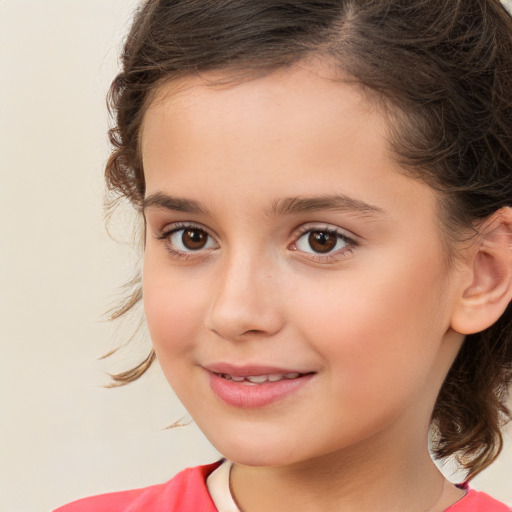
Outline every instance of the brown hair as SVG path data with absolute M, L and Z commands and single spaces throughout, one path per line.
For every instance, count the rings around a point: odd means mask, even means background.
M 122 70 L 113 82 L 109 98 L 111 111 L 115 117 L 115 125 L 109 132 L 114 149 L 106 167 L 106 183 L 113 194 L 127 199 L 137 208 L 141 206 L 145 191 L 144 173 L 138 143 L 141 122 L 153 92 L 164 82 L 207 70 L 222 70 L 236 77 L 269 73 L 317 53 L 367 89 L 375 91 L 392 112 L 391 140 L 394 151 L 408 173 L 440 191 L 443 224 L 452 236 L 502 207 L 512 205 L 512 19 L 498 0 L 208 0 L 148 0 L 140 5 L 123 49 Z M 512 312 L 510 305 L 497 323 L 484 331 L 467 337 L 441 389 L 433 412 L 434 452 L 439 459 L 455 454 L 471 478 L 491 463 L 502 448 L 501 425 L 511 417 L 506 402 L 512 376 Z M 153 351 L 137 368 L 112 376 L 117 385 L 138 379 L 155 359 Z M 113 316 L 122 316 L 141 298 L 140 281 L 131 296 Z

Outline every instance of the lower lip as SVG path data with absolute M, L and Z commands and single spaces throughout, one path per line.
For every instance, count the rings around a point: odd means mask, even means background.
M 297 391 L 313 378 L 313 374 L 306 374 L 294 379 L 284 379 L 273 382 L 267 382 L 259 384 L 250 384 L 243 382 L 238 382 L 223 378 L 218 374 L 210 373 L 210 386 L 213 392 L 224 402 L 232 406 L 245 409 L 263 407 L 274 403 L 281 400 Z

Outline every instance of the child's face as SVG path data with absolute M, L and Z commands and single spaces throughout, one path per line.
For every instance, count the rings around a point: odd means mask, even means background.
M 238 462 L 251 465 L 288 464 L 372 443 L 383 446 L 407 445 L 407 449 L 424 442 L 436 394 L 463 338 L 450 329 L 451 315 L 460 294 L 462 275 L 457 269 L 448 270 L 443 253 L 434 192 L 427 186 L 402 174 L 387 149 L 384 119 L 357 87 L 323 78 L 313 68 L 298 67 L 231 87 L 209 87 L 196 77 L 178 92 L 166 85 L 149 108 L 143 124 L 142 148 L 147 187 L 145 215 L 147 222 L 144 274 L 144 299 L 148 326 L 163 371 L 193 418 L 221 453 Z M 263 375 L 276 382 L 249 383 L 241 377 Z

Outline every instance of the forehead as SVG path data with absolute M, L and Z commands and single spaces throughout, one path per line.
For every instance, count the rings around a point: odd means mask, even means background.
M 231 198 L 231 205 L 238 205 L 241 211 L 261 198 L 260 210 L 267 211 L 270 205 L 286 197 L 324 196 L 329 194 L 349 196 L 385 211 L 393 211 L 399 194 L 400 202 L 413 208 L 418 205 L 417 195 L 424 195 L 428 204 L 434 202 L 434 191 L 429 187 L 406 176 L 393 157 L 387 138 L 387 120 L 375 101 L 359 86 L 332 78 L 324 67 L 299 65 L 258 78 L 235 83 L 221 83 L 225 77 L 217 73 L 188 78 L 161 86 L 147 110 L 143 123 L 141 146 L 148 195 L 171 190 L 174 197 L 179 190 L 181 196 L 195 200 Z
M 262 77 L 244 80 L 236 80 L 219 72 L 212 72 L 199 76 L 191 76 L 162 85 L 153 94 L 143 120 L 140 140 L 143 159 L 146 167 L 155 143 L 168 144 L 176 140 L 194 142 L 200 137 L 203 148 L 207 151 L 210 140 L 216 139 L 220 129 L 233 157 L 233 142 L 244 137 L 264 149 L 276 149 L 276 145 L 286 140 L 304 148 L 315 145 L 315 155 L 328 154 L 327 146 L 342 133 L 347 150 L 350 145 L 348 139 L 360 138 L 361 128 L 367 134 L 366 139 L 374 148 L 373 153 L 383 150 L 387 152 L 387 144 L 375 145 L 377 139 L 385 140 L 386 120 L 368 94 L 360 87 L 334 77 L 325 65 L 301 63 L 292 67 L 275 71 Z

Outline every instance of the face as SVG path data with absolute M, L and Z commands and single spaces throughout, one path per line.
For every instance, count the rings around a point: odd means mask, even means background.
M 233 461 L 251 465 L 286 465 L 350 450 L 376 440 L 404 443 L 424 439 L 437 392 L 461 342 L 449 326 L 459 284 L 456 271 L 447 267 L 441 244 L 435 193 L 427 186 L 404 175 L 387 148 L 385 119 L 357 87 L 325 78 L 320 68 L 303 65 L 230 87 L 213 87 L 199 78 L 163 86 L 145 114 L 141 143 L 147 187 L 145 203 L 146 237 L 143 289 L 147 323 L 164 374 L 196 422 L 218 450 Z

